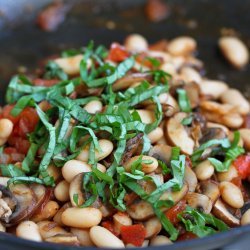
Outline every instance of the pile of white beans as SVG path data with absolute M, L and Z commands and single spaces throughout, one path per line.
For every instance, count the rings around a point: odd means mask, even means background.
M 93 207 L 80 208 L 74 203 L 75 179 L 79 174 L 92 171 L 92 166 L 88 164 L 89 148 L 87 145 L 76 158 L 67 162 L 61 169 L 51 164 L 48 169 L 49 174 L 55 179 L 56 185 L 53 198 L 47 202 L 42 210 L 27 221 L 22 222 L 12 231 L 16 236 L 35 241 L 43 241 L 73 245 L 120 248 L 132 246 L 124 243 L 119 236 L 121 226 L 142 223 L 146 230 L 146 237 L 143 246 L 152 246 L 172 243 L 162 231 L 162 226 L 158 218 L 154 215 L 150 206 L 143 201 L 132 204 L 125 213 L 117 211 L 113 213 L 104 205 L 99 208 Z M 241 137 L 240 143 L 246 150 L 250 150 L 250 129 L 243 126 L 245 117 L 250 113 L 250 106 L 248 100 L 236 89 L 230 88 L 227 83 L 213 79 L 209 79 L 200 74 L 197 68 L 203 68 L 203 63 L 193 55 L 198 45 L 192 37 L 178 37 L 167 42 L 164 48 L 157 50 L 152 50 L 145 38 L 137 34 L 133 34 L 126 38 L 124 46 L 130 53 L 144 53 L 149 56 L 160 59 L 161 64 L 159 68 L 172 75 L 171 86 L 182 82 L 186 85 L 194 82 L 197 87 L 201 98 L 194 108 L 199 107 L 202 114 L 207 120 L 207 128 L 221 128 L 231 141 L 234 130 L 239 130 Z M 239 175 L 233 163 L 227 172 L 219 173 L 208 160 L 204 160 L 193 168 L 186 166 L 184 185 L 181 191 L 166 193 L 166 196 L 172 195 L 173 200 L 176 204 L 185 197 L 187 204 L 196 208 L 200 206 L 204 207 L 204 212 L 213 214 L 230 226 L 237 226 L 250 224 L 250 209 L 240 216 L 236 216 L 236 212 L 244 206 L 245 202 L 242 190 L 230 181 Z M 169 105 L 173 110 L 172 115 L 166 114 L 159 127 L 150 132 L 148 136 L 151 142 L 153 151 L 158 153 L 168 161 L 171 146 L 178 146 L 184 154 L 190 156 L 198 145 L 186 127 L 180 123 L 188 115 L 180 111 L 176 98 L 168 93 L 159 96 L 162 105 Z M 224 37 L 219 40 L 219 45 L 224 55 L 231 64 L 239 69 L 248 63 L 249 55 L 247 48 L 237 37 Z M 79 65 L 82 59 L 81 54 L 68 58 L 59 58 L 54 61 L 69 75 L 79 74 L 80 69 Z M 99 162 L 97 166 L 100 171 L 105 172 L 107 168 L 100 162 L 110 155 L 114 149 L 114 145 L 112 141 L 105 139 L 100 139 L 99 144 L 101 148 L 101 152 L 95 151 L 95 157 Z M 163 184 L 163 175 L 154 154 L 143 155 L 143 160 L 149 160 L 150 164 L 142 164 L 142 171 L 147 175 L 157 175 Z M 138 111 L 142 121 L 147 124 L 154 122 L 155 117 L 151 102 L 147 101 Z M 5 144 L 13 129 L 13 123 L 7 119 L 0 119 L 0 146 Z M 93 100 L 83 107 L 88 113 L 95 114 L 101 112 L 105 109 L 101 101 Z M 113 221 L 116 236 L 100 224 L 108 218 Z M 139 155 L 135 155 L 124 164 L 125 171 L 130 172 L 132 163 L 138 159 Z M 113 85 L 116 91 L 138 85 L 138 83 L 128 83 L 126 87 L 118 82 Z M 141 184 L 147 192 L 152 192 L 156 187 L 149 182 Z M 148 67 L 136 62 L 134 70 L 138 69 L 148 70 Z M 0 184 L 6 185 L 8 178 L 0 176 Z M 0 231 L 6 232 L 4 224 L 0 223 Z

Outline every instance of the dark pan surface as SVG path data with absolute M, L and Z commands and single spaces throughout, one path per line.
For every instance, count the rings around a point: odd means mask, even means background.
M 93 39 L 96 44 L 104 44 L 108 47 L 112 41 L 122 42 L 128 33 L 138 32 L 147 37 L 150 42 L 154 42 L 162 38 L 170 38 L 182 35 L 190 35 L 197 39 L 199 47 L 198 55 L 205 63 L 207 77 L 224 80 L 232 86 L 239 88 L 248 96 L 250 96 L 250 86 L 249 82 L 250 72 L 250 67 L 240 71 L 235 70 L 226 63 L 217 50 L 217 41 L 221 34 L 222 28 L 232 29 L 250 46 L 250 17 L 249 13 L 250 7 L 250 0 L 241 0 L 237 1 L 231 0 L 167 0 L 171 11 L 170 17 L 166 20 L 159 23 L 151 23 L 145 18 L 142 7 L 146 1 L 140 0 L 85 0 L 75 0 L 76 4 L 70 12 L 66 20 L 56 32 L 50 33 L 43 32 L 37 28 L 33 20 L 37 10 L 51 0 L 7 0 L 0 0 L 0 10 L 4 9 L 7 18 L 2 19 L 0 14 L 0 103 L 3 103 L 4 90 L 12 75 L 17 73 L 18 66 L 24 66 L 32 70 L 42 58 L 56 53 L 66 48 L 85 46 L 89 40 Z M 243 238 L 250 233 L 250 227 L 244 227 L 203 239 L 175 244 L 170 247 L 157 247 L 149 249 L 181 249 L 185 250 L 212 249 L 224 246 L 233 241 L 241 243 Z M 0 234 L 0 249 L 11 250 L 17 249 L 22 250 L 35 249 L 39 250 L 62 249 L 74 249 L 69 247 L 53 246 L 46 244 L 40 245 Z M 229 249 L 249 249 L 247 246 L 250 242 L 245 245 L 234 245 Z M 111 22 L 115 22 L 115 30 L 106 26 Z

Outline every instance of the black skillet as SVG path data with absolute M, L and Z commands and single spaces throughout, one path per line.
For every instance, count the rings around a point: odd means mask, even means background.
M 151 43 L 163 38 L 170 38 L 182 35 L 190 35 L 196 38 L 199 46 L 198 57 L 205 61 L 206 75 L 212 79 L 222 79 L 232 86 L 241 89 L 246 95 L 250 97 L 250 86 L 249 82 L 250 72 L 249 66 L 243 70 L 238 71 L 231 68 L 220 55 L 216 47 L 218 38 L 225 29 L 231 29 L 239 35 L 249 46 L 250 42 L 250 17 L 249 13 L 250 7 L 250 0 L 198 0 L 172 0 L 167 1 L 170 11 L 169 18 L 159 23 L 149 22 L 145 17 L 143 10 L 144 0 L 70 0 L 75 4 L 67 16 L 66 20 L 54 33 L 47 33 L 38 29 L 35 24 L 34 19 L 38 11 L 52 0 L 0 0 L 0 103 L 4 103 L 4 91 L 11 75 L 16 74 L 19 66 L 24 66 L 32 70 L 42 58 L 57 53 L 63 49 L 67 48 L 84 46 L 92 38 L 96 44 L 104 44 L 108 47 L 112 41 L 122 42 L 128 33 L 138 32 L 145 36 Z M 177 243 L 171 246 L 155 247 L 149 247 L 150 250 L 171 250 L 225 249 L 249 249 L 250 239 L 246 236 L 250 235 L 250 226 L 230 230 L 229 232 L 218 234 L 207 238 Z M 29 250 L 33 249 L 40 250 L 66 250 L 78 248 L 31 242 L 0 233 L 0 250 Z M 226 244 L 230 246 L 225 248 Z M 90 250 L 92 248 L 84 248 Z

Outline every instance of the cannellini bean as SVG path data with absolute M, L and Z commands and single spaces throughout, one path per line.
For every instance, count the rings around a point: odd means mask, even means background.
M 162 227 L 162 225 L 159 219 L 155 217 L 151 218 L 144 223 L 144 224 L 146 231 L 146 237 L 144 238 L 150 238 L 155 236 L 161 231 Z
M 74 177 L 80 173 L 91 172 L 91 166 L 85 162 L 84 162 L 77 160 L 70 160 L 66 162 L 62 168 L 62 174 L 65 180 L 69 183 L 72 181 Z
M 67 181 L 63 180 L 64 181 L 59 182 L 56 186 L 54 190 L 54 194 L 57 200 L 63 202 L 65 202 L 69 200 L 69 183 Z
M 165 63 L 160 66 L 160 69 L 171 75 L 176 75 L 177 72 L 174 64 L 169 62 Z
M 219 39 L 219 46 L 222 52 L 225 57 L 233 66 L 237 68 L 241 68 L 247 64 L 249 60 L 249 54 L 247 46 L 239 39 L 235 37 L 234 37 L 226 36 L 228 37 L 223 37 Z
M 115 231 L 119 234 L 122 226 L 127 226 L 132 225 L 132 220 L 128 215 L 128 214 L 121 212 L 117 212 L 114 216 L 113 214 L 113 219 Z
M 100 223 L 102 218 L 102 214 L 99 209 L 94 208 L 90 207 L 84 208 L 73 207 L 71 208 L 67 208 L 62 214 L 61 218 L 63 223 L 67 226 L 81 228 L 89 228 L 99 224 Z
M 103 106 L 102 103 L 98 100 L 93 100 L 91 101 L 85 105 L 84 109 L 89 113 L 91 114 L 95 114 L 102 111 Z
M 245 225 L 250 224 L 250 209 L 248 209 L 243 215 L 240 222 L 242 224 L 240 225 Z
M 4 225 L 0 222 L 0 232 L 6 232 L 6 229 Z
M 138 113 L 143 123 L 148 124 L 153 123 L 155 120 L 155 115 L 153 111 L 148 110 L 144 110 L 140 109 L 142 110 L 136 110 Z
M 182 37 L 178 37 L 170 41 L 168 45 L 168 52 L 173 55 L 176 56 L 185 56 L 195 51 L 197 46 L 197 44 L 195 40 L 193 38 L 185 36 L 180 36 Z
M 23 221 L 17 226 L 16 231 L 16 235 L 19 237 L 30 240 L 37 241 L 42 241 L 41 234 L 40 236 L 39 230 L 37 224 L 36 224 L 32 221 Z
M 13 128 L 14 126 L 12 121 L 8 119 L 4 118 L 0 119 L 0 138 L 4 139 L 9 137 L 11 134 L 13 130 Z
M 105 158 L 109 155 L 110 155 L 113 150 L 113 143 L 110 141 L 105 139 L 101 139 L 97 142 L 99 142 L 99 144 L 101 151 L 95 150 L 95 158 L 99 161 Z M 82 161 L 87 162 L 89 157 L 89 146 L 85 146 L 87 147 L 83 148 L 79 155 L 78 155 L 76 159 Z
M 117 237 L 108 230 L 106 228 L 99 226 L 95 226 L 90 229 L 90 237 L 91 239 L 97 247 L 117 248 L 123 248 L 125 247 L 123 242 Z
M 201 84 L 199 85 L 200 87 L 201 92 L 203 95 L 207 95 L 213 97 L 213 99 L 217 99 L 228 89 L 228 85 L 225 83 L 221 81 L 215 80 L 202 80 Z
M 217 177 L 220 182 L 227 181 L 228 181 L 228 182 L 232 180 L 233 178 L 238 177 L 238 172 L 234 165 L 232 164 L 231 164 L 228 170 L 229 171 L 223 172 L 219 172 L 217 173 Z
M 55 215 L 58 211 L 59 210 L 59 206 L 57 202 L 53 201 L 49 201 L 44 207 L 41 211 L 40 213 L 34 215 L 32 218 L 33 221 L 38 222 L 44 220 L 48 220 L 55 216 Z
M 221 122 L 228 127 L 233 129 L 237 129 L 237 128 L 241 127 L 244 121 L 241 115 L 240 115 L 236 113 L 231 113 L 233 114 L 229 114 L 222 117 Z
M 194 69 L 190 67 L 183 67 L 180 72 L 180 75 L 181 79 L 182 79 L 188 83 L 189 82 L 194 82 L 198 84 L 200 84 L 202 80 L 202 79 L 199 73 Z
M 155 171 L 156 168 L 157 170 L 158 165 L 158 161 L 154 158 L 149 156 L 143 155 L 141 160 L 142 170 L 145 173 L 151 173 Z M 133 163 L 138 160 L 141 156 L 135 156 L 130 159 L 124 164 L 124 167 L 127 172 L 130 172 L 131 168 Z
M 128 36 L 127 37 L 124 43 L 125 47 L 128 51 L 135 52 L 139 52 L 144 51 L 148 49 L 148 43 L 146 39 L 142 36 L 138 34 L 132 34 Z
M 68 234 L 68 232 L 64 229 L 61 227 L 57 225 L 57 223 L 50 221 L 40 221 L 42 222 L 38 222 L 37 225 L 38 226 L 41 237 L 44 239 L 55 236 L 56 235 L 61 234 L 59 235 Z
M 230 88 L 221 94 L 220 98 L 223 104 L 224 103 L 230 104 L 236 107 L 238 112 L 243 115 L 246 115 L 250 110 L 250 105 L 249 103 L 239 90 Z
M 7 187 L 7 184 L 10 178 L 8 177 L 4 177 L 0 176 L 0 185 Z
M 54 60 L 54 61 L 66 74 L 70 75 L 74 75 L 79 73 L 80 71 L 80 62 L 82 61 L 83 57 L 83 55 L 75 55 L 75 56 L 63 58 L 59 58 Z M 88 69 L 91 65 L 91 60 L 88 60 L 87 63 L 87 64 Z
M 243 141 L 244 148 L 246 148 L 249 152 L 250 150 L 250 129 L 246 129 L 248 128 L 244 129 L 239 129 L 240 134 Z
M 163 245 L 172 244 L 171 240 L 165 236 L 163 235 L 159 235 L 157 236 L 152 239 L 151 238 L 150 245 L 152 246 L 156 246 Z
M 185 168 L 184 181 L 188 184 L 189 192 L 194 192 L 198 183 L 197 177 L 193 170 L 190 167 L 186 166 Z
M 226 203 L 235 208 L 241 208 L 244 204 L 243 196 L 241 191 L 237 186 L 230 182 L 224 181 L 222 182 L 221 182 L 219 186 L 222 198 Z
M 195 172 L 198 179 L 202 181 L 205 180 L 209 179 L 214 173 L 214 167 L 209 160 L 206 160 L 202 162 L 197 165 L 194 169 Z
M 90 234 L 89 229 L 83 229 L 75 228 L 71 228 L 70 230 L 72 234 L 76 236 L 77 237 L 79 241 L 81 246 L 94 246 L 94 244 L 91 239 L 90 236 Z

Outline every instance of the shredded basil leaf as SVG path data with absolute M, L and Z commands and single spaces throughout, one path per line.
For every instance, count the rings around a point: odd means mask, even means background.
M 188 113 L 192 112 L 192 110 L 189 99 L 188 98 L 186 91 L 183 89 L 177 89 L 178 99 L 178 103 L 181 111 Z

